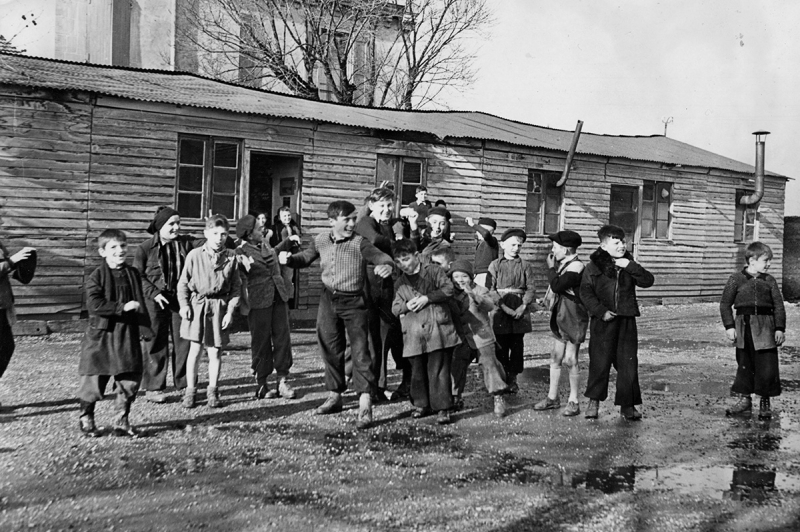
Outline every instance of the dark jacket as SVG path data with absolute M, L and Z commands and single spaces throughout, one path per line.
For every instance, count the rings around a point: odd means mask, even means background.
M 289 288 L 282 274 L 276 251 L 264 242 L 260 248 L 248 243 L 244 244 L 236 250 L 237 256 L 246 257 L 247 261 L 240 260 L 239 271 L 241 282 L 242 298 L 240 302 L 240 311 L 243 315 L 247 315 L 250 309 L 263 309 L 271 307 L 275 300 L 276 294 L 283 301 L 288 301 L 290 297 Z
M 472 228 L 479 233 L 482 238 L 476 247 L 474 265 L 474 271 L 475 275 L 488 273 L 489 264 L 499 257 L 499 243 L 492 233 L 479 224 L 476 223 Z
M 756 277 L 751 276 L 745 269 L 731 275 L 724 289 L 720 302 L 720 312 L 725 329 L 733 328 L 735 321 L 731 306 L 741 314 L 760 315 L 774 315 L 774 329 L 780 331 L 785 331 L 786 321 L 786 315 L 782 296 L 776 280 L 769 274 L 760 274 Z
M 640 315 L 636 294 L 636 287 L 648 288 L 654 284 L 654 276 L 638 263 L 634 262 L 633 257 L 630 253 L 626 252 L 624 256 L 631 262 L 623 269 L 616 267 L 613 258 L 604 250 L 599 248 L 592 254 L 583 274 L 580 287 L 580 298 L 591 315 L 597 318 L 602 318 L 606 311 L 611 311 L 620 316 L 636 317 Z
M 162 266 L 159 254 L 159 235 L 156 234 L 141 244 L 136 250 L 133 263 L 134 267 L 141 272 L 143 292 L 146 300 L 151 300 L 166 290 L 168 293 L 164 294 L 171 302 L 174 298 L 178 279 L 176 279 L 176 286 L 170 287 L 165 287 L 164 277 L 162 273 Z M 179 235 L 176 239 L 183 264 L 190 250 L 203 246 L 205 239 L 201 239 L 188 235 Z M 179 278 L 181 272 L 177 272 Z

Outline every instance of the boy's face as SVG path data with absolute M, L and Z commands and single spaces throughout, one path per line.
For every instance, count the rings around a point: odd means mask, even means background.
M 446 228 L 447 222 L 445 217 L 437 214 L 438 215 L 434 215 L 428 216 L 426 220 L 431 232 L 431 238 L 441 237 Z
M 204 235 L 207 240 L 208 246 L 213 250 L 218 252 L 223 250 L 228 236 L 228 232 L 224 226 L 217 226 L 215 227 L 204 229 Z
M 389 199 L 384 200 L 369 202 L 370 216 L 378 222 L 387 222 L 390 218 L 393 208 L 392 202 Z
M 457 271 L 452 273 L 452 279 L 455 285 L 459 288 L 463 290 L 471 284 L 472 280 L 468 274 L 460 271 Z
M 251 244 L 258 245 L 263 241 L 266 230 L 260 216 L 256 221 L 253 231 L 251 231 L 247 237 L 247 242 L 248 240 Z
M 625 255 L 626 251 L 626 243 L 624 239 L 620 239 L 615 237 L 609 237 L 604 239 L 600 244 L 601 249 L 605 250 L 613 258 L 621 258 Z
M 751 273 L 761 274 L 766 273 L 769 268 L 771 264 L 771 259 L 766 255 L 762 255 L 758 257 L 750 257 L 748 260 L 748 268 Z
M 354 211 L 347 216 L 340 214 L 335 218 L 330 218 L 329 222 L 332 228 L 332 232 L 336 240 L 345 239 L 351 237 L 354 231 L 356 217 L 358 212 Z
M 395 256 L 395 262 L 402 272 L 408 274 L 414 274 L 419 270 L 420 264 L 419 253 L 417 252 L 413 254 L 403 253 Z
M 125 262 L 127 254 L 127 242 L 111 239 L 103 247 L 98 250 L 101 257 L 105 259 L 108 266 L 113 269 L 118 269 L 122 267 Z
M 159 231 L 159 235 L 162 241 L 172 241 L 178 236 L 180 229 L 181 220 L 179 215 L 174 215 L 169 218 Z
M 431 261 L 441 267 L 445 272 L 449 271 L 451 263 L 444 255 L 431 255 Z
M 553 242 L 552 247 L 552 251 L 555 261 L 561 261 L 568 256 L 570 250 L 566 247 L 561 245 L 556 242 Z
M 417 191 L 416 194 L 417 203 L 420 204 L 426 201 L 428 193 L 427 191 Z
M 516 259 L 519 255 L 522 244 L 522 239 L 517 236 L 512 236 L 501 242 L 500 245 L 504 251 L 504 255 L 506 259 Z

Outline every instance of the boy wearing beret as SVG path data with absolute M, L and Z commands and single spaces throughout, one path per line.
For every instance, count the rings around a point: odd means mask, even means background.
M 573 231 L 565 230 L 548 236 L 552 243 L 552 251 L 546 258 L 548 268 L 547 273 L 549 284 L 544 300 L 545 307 L 551 311 L 550 328 L 555 339 L 550 362 L 550 386 L 548 396 L 534 406 L 535 411 L 560 408 L 558 392 L 562 362 L 569 368 L 570 393 L 567 405 L 561 414 L 565 416 L 574 416 L 580 413 L 578 400 L 579 368 L 577 358 L 581 343 L 585 340 L 589 319 L 588 314 L 580 299 L 579 292 L 584 265 L 577 256 L 577 248 L 583 243 L 580 235 Z
M 638 375 L 638 335 L 635 317 L 640 315 L 636 295 L 636 287 L 648 288 L 654 284 L 654 276 L 634 260 L 632 255 L 626 250 L 625 231 L 618 226 L 605 225 L 598 232 L 600 246 L 591 256 L 583 274 L 580 287 L 580 298 L 590 314 L 589 373 L 585 397 L 590 398 L 585 417 L 591 419 L 598 418 L 599 402 L 607 398 L 610 367 L 614 366 L 617 371 L 617 382 L 615 404 L 620 406 L 620 412 L 623 417 L 632 421 L 641 419 L 641 413 L 635 409 L 635 405 L 641 405 L 642 401 Z
M 481 217 L 475 222 L 473 218 L 467 217 L 465 220 L 467 224 L 475 230 L 477 243 L 476 245 L 474 265 L 475 276 L 474 281 L 478 285 L 486 287 L 488 286 L 487 280 L 488 268 L 492 261 L 497 260 L 499 253 L 499 244 L 494 235 L 497 225 L 494 219 L 487 217 Z
M 427 227 L 418 239 L 416 234 L 412 232 L 412 238 L 420 251 L 420 258 L 424 264 L 430 264 L 431 260 L 431 255 L 436 251 L 451 245 L 445 238 L 445 234 L 449 228 L 449 221 L 450 215 L 447 209 L 443 207 L 433 207 L 428 212 L 426 220 Z
M 532 331 L 531 318 L 531 308 L 535 300 L 534 267 L 520 257 L 521 246 L 526 241 L 526 233 L 521 229 L 508 229 L 502 234 L 500 246 L 504 254 L 489 265 L 490 289 L 500 295 L 499 309 L 493 316 L 493 326 L 497 341 L 496 355 L 506 371 L 509 394 L 518 392 L 517 375 L 523 371 L 524 335 Z

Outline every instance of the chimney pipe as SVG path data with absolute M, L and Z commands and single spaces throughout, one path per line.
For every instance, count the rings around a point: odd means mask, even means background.
M 745 205 L 751 205 L 757 203 L 763 198 L 764 192 L 765 162 L 764 164 L 765 152 L 765 137 L 770 133 L 766 131 L 758 131 L 753 133 L 756 137 L 756 150 L 755 173 L 755 189 L 754 193 L 740 198 L 740 204 Z
M 572 161 L 574 157 L 581 132 L 583 121 L 578 120 L 573 136 L 570 148 L 567 157 L 564 170 L 561 177 L 555 186 L 560 187 L 564 185 L 568 178 Z

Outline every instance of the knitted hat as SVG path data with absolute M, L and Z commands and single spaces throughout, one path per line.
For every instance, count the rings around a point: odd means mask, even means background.
M 255 228 L 256 222 L 256 218 L 252 215 L 248 214 L 239 219 L 236 225 L 236 236 L 239 238 L 244 238 L 252 232 Z
M 428 210 L 427 217 L 435 215 L 441 216 L 448 220 L 450 219 L 450 213 L 446 208 L 442 207 L 434 207 Z
M 451 276 L 455 272 L 462 272 L 467 274 L 471 279 L 474 278 L 474 273 L 472 264 L 468 261 L 463 259 L 458 259 L 451 263 L 449 272 Z
M 524 230 L 516 228 L 511 228 L 513 229 L 508 229 L 503 233 L 501 237 L 501 241 L 504 241 L 511 237 L 519 237 L 523 243 L 526 241 L 527 236 Z
M 167 206 L 163 206 L 158 209 L 153 219 L 147 229 L 147 232 L 151 234 L 157 234 L 160 230 L 172 216 L 179 215 L 178 211 L 171 207 Z
M 487 217 L 481 217 L 477 220 L 479 225 L 489 226 L 495 229 L 497 228 L 497 224 L 495 220 L 491 218 Z
M 570 230 L 566 230 L 548 235 L 549 239 L 565 247 L 576 248 L 582 244 L 582 238 L 578 233 Z

